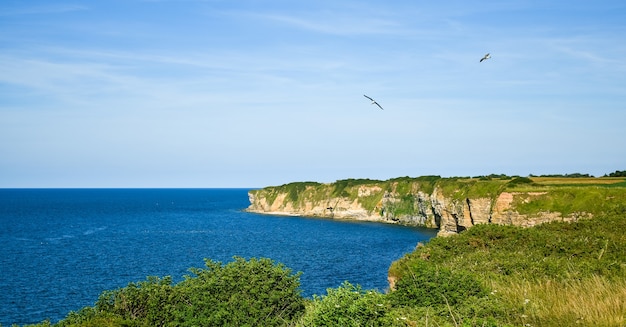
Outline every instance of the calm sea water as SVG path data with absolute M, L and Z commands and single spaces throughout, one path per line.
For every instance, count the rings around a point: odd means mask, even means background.
M 246 189 L 0 189 L 0 325 L 35 323 L 48 319 L 56 323 L 70 311 L 93 305 L 102 291 L 126 286 L 130 282 L 142 281 L 148 276 L 171 276 L 179 282 L 191 267 L 204 267 L 203 257 L 227 263 L 233 256 L 270 258 L 284 264 L 295 272 L 302 271 L 301 286 L 303 295 L 326 294 L 326 289 L 337 287 L 345 280 L 368 289 L 386 290 L 387 285 L 387 270 L 391 262 L 414 249 L 418 241 L 426 241 L 435 235 L 435 230 L 405 227 L 385 224 L 260 215 L 242 212 L 249 205 Z

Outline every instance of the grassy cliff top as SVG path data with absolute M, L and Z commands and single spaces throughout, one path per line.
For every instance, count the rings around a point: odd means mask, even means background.
M 465 177 L 444 177 L 436 176 L 404 177 L 394 178 L 387 180 L 359 179 L 346 179 L 327 184 L 309 181 L 305 182 L 296 182 L 275 186 L 269 186 L 262 189 L 264 191 L 274 191 L 284 193 L 297 193 L 309 188 L 321 188 L 330 189 L 331 193 L 336 196 L 345 195 L 344 191 L 349 188 L 364 186 L 371 187 L 379 187 L 385 191 L 396 192 L 408 192 L 415 190 L 431 193 L 434 186 L 463 188 L 469 186 L 483 185 L 487 188 L 504 185 L 507 189 L 540 190 L 544 187 L 575 186 L 588 187 L 592 186 L 599 187 L 626 187 L 626 177 L 591 177 L 587 176 L 579 177 L 555 176 L 546 177 L 542 176 L 538 177 L 533 176 L 529 177 L 498 175 L 487 175 L 489 176 Z M 481 188 L 477 187 L 479 193 Z
M 626 203 L 626 177 L 594 177 L 577 174 L 555 176 L 527 177 L 495 175 L 472 177 L 453 177 L 443 178 L 439 176 L 403 177 L 386 180 L 356 179 L 339 180 L 333 183 L 325 184 L 314 182 L 297 182 L 251 191 L 253 195 L 264 196 L 270 203 L 282 194 L 297 207 L 302 207 L 304 203 L 321 203 L 336 198 L 345 198 L 352 201 L 357 200 L 367 209 L 372 210 L 385 194 L 393 194 L 396 198 L 411 197 L 419 193 L 432 194 L 436 190 L 449 199 L 461 201 L 466 199 L 487 198 L 494 200 L 503 192 L 544 194 L 540 196 L 534 196 L 532 201 L 520 196 L 514 204 L 520 213 L 535 213 L 543 210 L 556 211 L 566 214 L 574 212 L 601 213 L 614 206 Z

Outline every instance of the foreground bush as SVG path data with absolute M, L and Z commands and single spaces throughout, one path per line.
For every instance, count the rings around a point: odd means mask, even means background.
M 300 294 L 299 285 L 299 274 L 293 274 L 281 264 L 274 264 L 270 259 L 251 259 L 247 261 L 237 256 L 234 261 L 225 265 L 209 260 L 205 261 L 206 269 L 191 268 L 191 272 L 196 276 L 186 276 L 184 281 L 174 285 L 169 277 L 163 278 L 149 277 L 146 281 L 130 284 L 125 288 L 104 292 L 97 301 L 94 308 L 86 308 L 76 313 L 72 313 L 58 326 L 281 326 L 289 324 L 292 319 L 301 315 L 304 310 L 304 300 Z
M 413 261 L 407 268 L 408 274 L 397 282 L 396 286 L 397 290 L 391 294 L 395 304 L 425 307 L 430 306 L 455 306 L 464 302 L 472 298 L 483 297 L 488 293 L 483 285 L 475 278 L 471 275 L 462 271 L 454 272 L 447 268 L 431 265 L 423 261 Z
M 391 308 L 391 304 L 385 295 L 379 292 L 362 290 L 360 286 L 355 286 L 345 281 L 342 286 L 336 289 L 328 289 L 326 296 L 314 296 L 314 299 L 307 306 L 306 312 L 299 322 L 297 326 L 344 326 L 348 327 L 353 326 L 391 326 L 392 322 L 387 315 Z

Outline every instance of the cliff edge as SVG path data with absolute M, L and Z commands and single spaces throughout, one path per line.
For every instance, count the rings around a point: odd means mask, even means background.
M 265 214 L 306 216 L 371 221 L 437 228 L 440 235 L 456 234 L 477 224 L 489 223 L 515 225 L 527 227 L 554 220 L 569 221 L 591 217 L 611 209 L 616 205 L 626 205 L 626 180 L 622 178 L 578 178 L 560 179 L 515 177 L 443 178 L 436 176 L 425 176 L 415 178 L 405 177 L 383 181 L 364 179 L 347 179 L 328 184 L 312 182 L 299 182 L 249 191 L 250 205 L 246 211 Z

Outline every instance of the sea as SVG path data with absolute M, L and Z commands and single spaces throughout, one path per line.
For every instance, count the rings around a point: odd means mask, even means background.
M 0 189 L 0 324 L 4 326 L 32 324 L 48 320 L 55 324 L 70 312 L 93 305 L 102 292 L 127 286 L 131 282 L 145 281 L 148 276 L 171 276 L 175 283 L 181 281 L 191 267 L 204 268 L 204 258 L 227 264 L 236 256 L 246 258 L 269 258 L 295 272 L 302 272 L 300 283 L 303 296 L 325 295 L 328 288 L 335 288 L 347 281 L 366 290 L 374 289 L 383 292 L 388 288 L 387 273 L 390 264 L 415 248 L 418 242 L 424 242 L 435 236 L 436 230 L 381 223 L 299 217 L 264 215 L 246 212 L 249 189 Z

